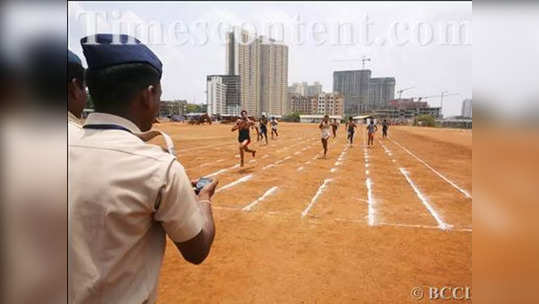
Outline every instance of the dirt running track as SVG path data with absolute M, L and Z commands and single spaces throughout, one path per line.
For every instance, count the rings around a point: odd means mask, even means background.
M 193 266 L 183 260 L 172 242 L 168 241 L 159 284 L 159 303 L 426 303 L 425 299 L 419 302 L 409 294 L 413 287 L 472 286 L 472 131 L 405 127 L 391 127 L 388 139 L 381 139 L 381 132 L 377 132 L 374 148 L 366 148 L 364 130 L 357 132 L 353 147 L 347 147 L 343 125 L 339 128 L 337 140 L 330 139 L 328 159 L 318 159 L 321 147 L 317 126 L 313 124 L 280 124 L 280 137 L 264 145 L 256 142 L 256 134 L 252 145 L 257 151 L 256 159 L 247 155 L 245 169 L 238 168 L 237 133 L 230 132 L 231 125 L 193 126 L 177 123 L 163 123 L 156 126 L 173 137 L 180 159 L 191 178 L 213 174 L 220 179 L 220 187 L 241 180 L 214 195 L 213 202 L 217 233 L 210 256 L 202 265 Z

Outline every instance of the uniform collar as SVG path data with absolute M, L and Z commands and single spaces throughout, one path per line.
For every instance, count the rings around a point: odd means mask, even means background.
M 82 125 L 82 123 L 81 119 L 80 119 L 73 114 L 69 111 L 67 111 L 68 119 L 68 121 L 73 122 L 77 124 Z
M 117 125 L 123 127 L 127 129 L 133 133 L 141 133 L 141 131 L 134 123 L 129 120 L 119 116 L 111 114 L 98 112 L 94 112 L 89 114 L 83 126 L 90 125 Z

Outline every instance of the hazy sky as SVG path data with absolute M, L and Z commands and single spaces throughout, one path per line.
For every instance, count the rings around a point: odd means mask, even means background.
M 373 77 L 396 77 L 396 89 L 415 87 L 403 93 L 403 97 L 440 95 L 442 90 L 461 95 L 444 97 L 444 115 L 460 114 L 461 101 L 472 96 L 472 2 L 374 2 L 370 3 L 328 2 L 247 3 L 205 2 L 180 3 L 166 2 L 69 2 L 69 48 L 85 61 L 79 42 L 82 37 L 97 32 L 117 32 L 128 33 L 149 44 L 151 49 L 159 56 L 164 65 L 163 84 L 163 99 L 186 99 L 200 103 L 205 102 L 205 75 L 225 73 L 225 48 L 222 34 L 230 26 L 240 26 L 252 32 L 267 36 L 268 28 L 273 30 L 271 35 L 289 46 L 289 84 L 301 81 L 321 81 L 324 91 L 332 91 L 332 71 L 360 69 L 363 55 L 371 59 L 365 66 L 372 70 Z M 460 43 L 445 37 L 446 28 L 453 22 L 464 24 Z M 427 100 L 433 105 L 439 105 L 440 97 Z

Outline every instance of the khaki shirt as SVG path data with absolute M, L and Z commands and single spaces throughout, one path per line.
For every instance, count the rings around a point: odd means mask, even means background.
M 74 126 L 80 128 L 82 128 L 82 120 L 78 118 L 70 112 L 68 110 L 68 125 L 70 126 Z
M 146 144 L 138 137 L 126 130 L 108 129 L 104 130 L 83 128 L 81 133 L 69 132 L 68 228 L 69 236 L 69 303 L 155 303 L 158 278 L 165 247 L 165 232 L 174 242 L 184 242 L 196 236 L 202 230 L 203 220 L 191 183 L 182 165 L 172 155 L 165 152 L 158 146 Z M 130 121 L 114 115 L 99 113 L 90 113 L 84 125 L 111 124 L 123 127 L 134 133 L 140 133 L 139 128 Z

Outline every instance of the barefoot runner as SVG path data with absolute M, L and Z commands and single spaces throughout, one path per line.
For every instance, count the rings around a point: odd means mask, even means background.
M 329 116 L 325 115 L 323 119 L 319 125 L 319 127 L 321 130 L 321 140 L 324 151 L 324 155 L 323 158 L 326 159 L 327 152 L 327 148 L 328 140 L 330 136 L 330 129 Z
M 267 143 L 268 145 L 267 130 L 267 125 L 268 121 L 264 114 L 262 116 L 259 121 L 260 125 L 260 128 L 261 138 L 265 138 L 266 145 Z
M 349 121 L 346 126 L 348 133 L 347 138 L 349 141 L 349 143 L 352 147 L 355 129 L 357 126 L 353 120 L 352 116 L 351 118 L 350 116 Z
M 275 132 L 275 136 L 278 137 L 278 134 L 277 129 L 278 123 L 274 116 L 272 118 L 270 123 L 271 125 L 271 135 L 272 141 L 274 138 L 274 134 Z
M 244 165 L 244 151 L 252 154 L 254 158 L 256 151 L 248 148 L 248 146 L 250 143 L 250 138 L 249 131 L 252 126 L 255 125 L 255 122 L 249 119 L 247 115 L 247 111 L 243 110 L 241 112 L 241 118 L 237 121 L 235 126 L 233 127 L 231 131 L 238 130 L 238 136 L 240 156 L 240 166 L 243 167 Z
M 370 119 L 370 124 L 368 125 L 366 129 L 368 130 L 368 144 L 369 146 L 373 146 L 374 142 L 374 134 L 377 130 L 377 126 L 374 124 L 374 120 L 372 119 Z
M 386 138 L 387 137 L 387 133 L 389 126 L 388 122 L 384 119 L 382 124 L 383 138 Z
M 336 119 L 333 119 L 333 122 L 331 124 L 333 136 L 334 140 L 336 137 L 336 132 L 339 124 L 338 123 Z

